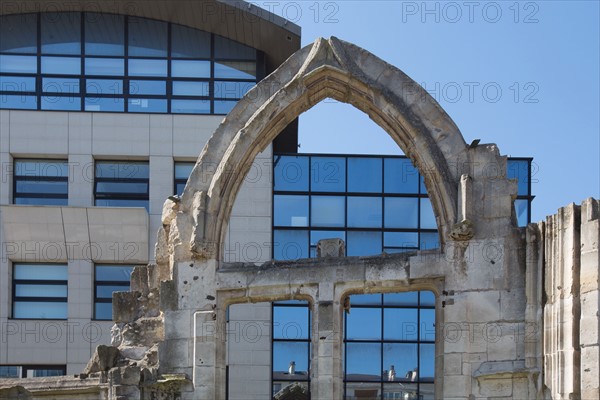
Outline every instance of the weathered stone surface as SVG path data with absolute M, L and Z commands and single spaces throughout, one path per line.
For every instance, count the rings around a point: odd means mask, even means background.
M 93 356 L 91 358 L 83 372 L 85 374 L 90 374 L 98 372 L 107 371 L 115 366 L 117 362 L 119 355 L 119 349 L 111 346 L 100 345 L 97 346 Z
M 345 244 L 343 240 L 339 239 L 321 239 L 317 244 L 317 258 L 330 257 L 343 257 L 345 254 Z

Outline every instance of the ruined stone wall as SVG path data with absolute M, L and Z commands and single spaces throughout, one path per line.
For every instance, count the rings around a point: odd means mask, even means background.
M 598 200 L 588 199 L 579 206 L 572 204 L 560 209 L 557 214 L 551 216 L 537 226 L 541 233 L 540 244 L 544 246 L 544 287 L 543 326 L 544 382 L 552 399 L 569 399 L 573 398 L 590 399 L 600 398 L 600 378 L 599 335 L 600 331 L 599 302 L 599 268 L 600 262 L 599 244 L 600 232 Z

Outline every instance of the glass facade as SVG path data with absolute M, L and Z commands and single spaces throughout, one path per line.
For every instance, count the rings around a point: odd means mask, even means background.
M 66 206 L 68 202 L 68 165 L 66 160 L 21 159 L 14 159 L 13 192 L 13 203 L 18 204 L 41 205 L 61 205 Z
M 190 175 L 195 164 L 195 162 L 175 162 L 174 175 L 174 193 L 178 195 L 182 195 L 187 181 Z
M 349 298 L 350 310 L 345 316 L 344 347 L 345 381 L 345 399 L 351 400 L 367 398 L 372 399 L 433 399 L 434 391 L 433 387 L 435 351 L 435 295 L 428 291 L 399 293 L 355 295 Z
M 272 308 L 273 333 L 272 348 L 272 372 L 273 396 L 291 385 L 300 385 L 309 393 L 310 379 L 309 373 L 310 367 L 310 336 L 311 316 L 307 302 L 303 301 L 289 300 L 291 301 L 274 302 Z
M 240 98 L 264 76 L 264 64 L 261 55 L 254 49 L 223 37 L 176 24 L 130 16 L 111 14 L 66 12 L 10 15 L 0 17 L 0 108 L 14 109 L 113 112 L 212 114 L 227 114 Z
M 43 264 L 15 263 L 13 271 L 13 303 L 12 318 L 17 319 L 67 319 L 68 268 L 66 264 Z
M 94 319 L 99 320 L 112 320 L 112 296 L 113 292 L 125 292 L 129 291 L 131 274 L 133 270 L 133 266 L 125 265 L 95 265 L 95 272 L 94 299 Z
M 148 211 L 149 205 L 149 162 L 121 161 L 96 161 L 95 168 L 95 180 L 94 184 L 95 206 L 131 207 L 145 207 Z
M 282 154 L 274 156 L 273 241 L 273 258 L 279 260 L 290 260 L 316 256 L 316 246 L 319 240 L 327 238 L 340 238 L 346 242 L 346 256 L 360 256 L 402 252 L 420 249 L 433 249 L 439 247 L 436 219 L 422 177 L 406 156 L 382 156 L 300 155 Z M 532 199 L 530 178 L 531 158 L 508 159 L 507 168 L 507 177 L 517 179 L 519 190 L 514 206 L 519 226 L 525 226 L 530 220 L 530 207 Z
M 66 375 L 66 366 L 62 365 L 46 365 L 42 366 L 36 365 L 25 365 L 21 366 L 9 365 L 2 365 L 0 368 L 0 378 L 25 378 L 42 377 L 61 376 Z

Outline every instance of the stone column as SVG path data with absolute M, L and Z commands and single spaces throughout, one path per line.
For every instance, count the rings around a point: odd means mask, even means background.
M 599 249 L 600 231 L 600 202 L 591 198 L 584 201 L 581 206 L 580 281 L 580 293 L 581 309 L 580 330 L 579 334 L 581 351 L 581 399 L 595 399 L 600 398 L 600 381 L 599 377 L 600 371 L 600 317 L 598 313 L 600 309 L 600 293 L 599 289 L 600 273 L 600 253 Z
M 335 302 L 333 298 L 334 283 L 320 283 L 319 288 L 319 295 L 312 307 L 313 316 L 312 331 L 311 384 L 311 397 L 316 400 L 330 400 L 341 399 L 343 394 L 342 373 L 342 351 L 341 326 L 342 316 L 339 301 Z

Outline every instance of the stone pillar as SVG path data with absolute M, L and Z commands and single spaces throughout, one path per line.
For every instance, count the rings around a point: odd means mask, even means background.
M 341 326 L 342 316 L 339 301 L 333 302 L 333 295 L 334 285 L 330 283 L 321 283 L 319 287 L 319 296 L 312 306 L 313 318 L 311 370 L 311 399 L 321 400 L 341 399 L 343 394 L 342 375 L 342 351 Z
M 548 388 L 553 399 L 561 399 L 580 398 L 580 360 L 579 331 L 580 309 L 579 286 L 580 262 L 580 208 L 573 204 L 559 210 L 557 214 L 548 217 L 546 221 L 545 248 L 545 292 L 547 300 L 544 309 L 544 383 Z
M 580 330 L 579 335 L 581 350 L 581 399 L 600 399 L 600 331 L 600 317 L 598 313 L 600 309 L 600 293 L 599 289 L 600 271 L 600 253 L 599 249 L 600 233 L 600 202 L 591 198 L 584 201 L 581 206 L 580 281 L 580 293 L 581 309 Z

